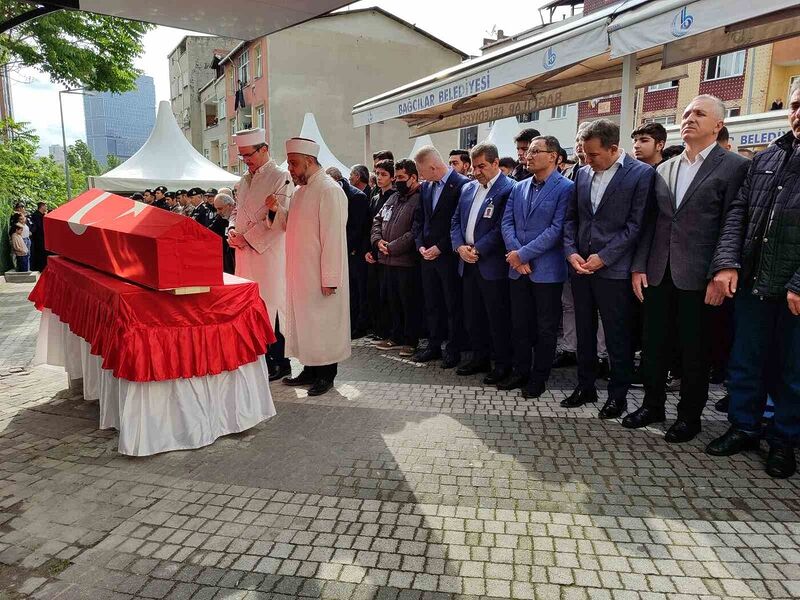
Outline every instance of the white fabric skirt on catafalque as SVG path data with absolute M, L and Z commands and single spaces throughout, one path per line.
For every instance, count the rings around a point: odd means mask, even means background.
M 133 456 L 145 456 L 167 451 L 199 448 L 213 443 L 218 437 L 247 430 L 276 414 L 268 383 L 268 373 L 263 356 L 234 370 L 208 376 L 148 382 L 134 382 L 115 377 L 111 371 L 102 368 L 102 358 L 91 354 L 88 343 L 70 331 L 68 326 L 48 309 L 43 309 L 41 318 L 35 363 L 63 367 L 70 381 L 83 380 L 83 395 L 85 400 L 99 400 L 101 429 L 116 429 L 119 433 L 118 449 L 120 453 Z

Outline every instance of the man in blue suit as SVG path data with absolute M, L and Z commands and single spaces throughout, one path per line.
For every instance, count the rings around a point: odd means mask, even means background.
M 473 352 L 472 360 L 456 369 L 457 374 L 465 376 L 490 371 L 490 356 L 495 357 L 494 369 L 482 380 L 489 385 L 496 384 L 507 378 L 511 371 L 509 296 L 505 248 L 501 232 L 501 222 L 507 199 L 515 182 L 500 172 L 498 147 L 487 143 L 475 146 L 471 152 L 471 162 L 475 179 L 462 187 L 458 205 L 453 216 L 451 228 L 451 242 L 459 257 L 458 271 L 462 278 L 464 317 Z
M 422 258 L 421 265 L 422 280 L 429 332 L 428 345 L 426 349 L 416 353 L 411 359 L 418 362 L 426 362 L 442 357 L 441 343 L 447 341 L 442 368 L 453 368 L 460 363 L 460 341 L 463 318 L 461 291 L 457 268 L 458 257 L 453 250 L 450 235 L 452 217 L 457 207 L 461 189 L 470 180 L 456 172 L 444 162 L 441 156 L 433 146 L 423 146 L 414 157 L 419 175 L 426 182 L 422 185 L 421 202 L 414 219 L 414 229 L 417 249 Z
M 558 328 L 561 316 L 561 294 L 567 271 L 562 249 L 564 216 L 575 185 L 557 171 L 557 165 L 560 149 L 559 141 L 551 136 L 540 136 L 532 139 L 526 154 L 527 169 L 533 176 L 515 184 L 508 201 L 502 222 L 502 233 L 508 253 L 506 258 L 509 268 L 514 355 L 514 372 L 512 378 L 501 385 L 500 389 L 523 387 L 523 398 L 538 398 L 545 390 L 556 351 Z M 534 349 L 533 366 L 530 352 Z
M 580 133 L 587 165 L 579 170 L 576 179 L 576 188 L 568 208 L 564 231 L 564 252 L 570 266 L 570 278 L 574 298 L 578 348 L 578 388 L 560 404 L 566 407 L 575 407 L 598 400 L 595 385 L 598 366 L 596 356 L 597 310 L 604 326 L 611 370 L 608 386 L 608 399 L 599 414 L 601 419 L 617 418 L 627 410 L 627 393 L 633 377 L 633 297 L 629 283 L 633 259 L 643 222 L 648 196 L 655 172 L 651 167 L 628 156 L 619 147 L 619 126 L 609 120 L 601 119 L 591 122 Z

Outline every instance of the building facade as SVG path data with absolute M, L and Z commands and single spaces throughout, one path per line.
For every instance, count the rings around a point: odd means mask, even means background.
M 48 151 L 48 155 L 57 163 L 61 165 L 65 164 L 65 158 L 64 147 L 60 144 L 54 144 L 49 146 Z
M 152 77 L 142 75 L 136 81 L 136 89 L 122 94 L 107 92 L 95 92 L 83 95 L 84 114 L 87 143 L 94 157 L 100 165 L 107 165 L 107 156 L 112 155 L 124 160 L 135 154 L 148 138 L 154 125 L 156 113 L 154 82 Z
M 363 130 L 353 129 L 351 107 L 361 99 L 426 75 L 433 69 L 441 69 L 459 63 L 467 55 L 378 7 L 330 14 L 277 33 L 240 44 L 222 59 L 217 77 L 203 86 L 198 97 L 201 108 L 200 116 L 191 122 L 203 125 L 201 152 L 214 162 L 230 171 L 239 173 L 242 169 L 232 137 L 236 130 L 264 126 L 275 157 L 279 163 L 285 159 L 283 140 L 299 134 L 305 113 L 313 113 L 326 142 L 335 156 L 347 165 L 365 162 L 365 143 Z M 414 142 L 409 136 L 407 126 L 399 121 L 374 125 L 371 132 L 372 150 L 391 149 L 399 159 L 410 151 Z M 458 146 L 458 131 L 433 135 L 433 142 L 444 152 Z
M 204 123 L 200 99 L 200 91 L 208 83 L 218 77 L 219 61 L 233 49 L 239 42 L 231 39 L 207 36 L 185 36 L 168 56 L 171 106 L 177 122 L 186 137 L 197 150 L 202 152 Z

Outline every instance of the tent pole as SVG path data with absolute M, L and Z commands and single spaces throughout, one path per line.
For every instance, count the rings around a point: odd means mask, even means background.
M 636 53 L 623 56 L 622 90 L 621 101 L 620 126 L 621 140 L 625 140 L 625 146 L 630 146 L 629 137 L 634 128 L 635 93 Z
M 372 158 L 371 137 L 370 125 L 368 123 L 364 128 L 364 164 L 368 167 L 373 164 Z

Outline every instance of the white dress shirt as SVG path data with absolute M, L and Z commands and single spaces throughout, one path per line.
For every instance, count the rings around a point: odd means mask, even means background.
M 620 151 L 619 157 L 609 168 L 604 171 L 594 171 L 592 168 L 591 197 L 592 212 L 595 213 L 610 182 L 616 173 L 623 164 L 625 157 L 625 151 Z
M 496 176 L 489 181 L 486 186 L 480 184 L 473 200 L 470 211 L 465 233 L 465 241 L 470 245 L 474 245 L 474 232 L 477 221 L 479 217 L 480 209 L 489 191 L 499 177 L 502 171 L 499 171 Z
M 717 144 L 716 140 L 696 156 L 693 162 L 689 160 L 686 150 L 680 155 L 676 185 L 675 195 L 676 201 L 676 207 L 680 206 L 687 191 L 697 174 L 706 158 Z

